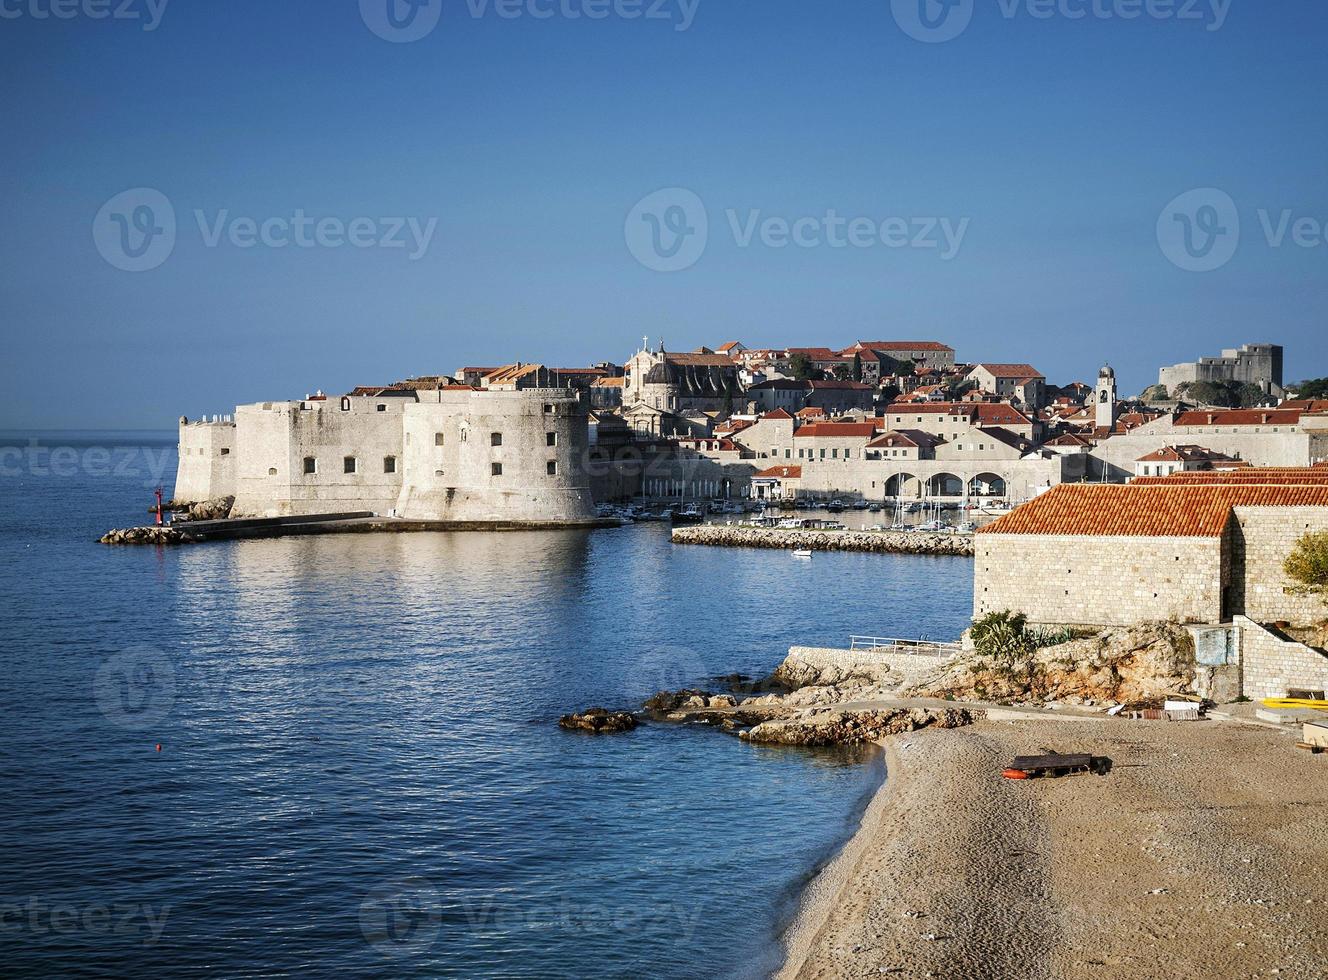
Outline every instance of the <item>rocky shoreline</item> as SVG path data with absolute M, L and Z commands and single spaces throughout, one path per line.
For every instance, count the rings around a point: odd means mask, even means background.
M 927 555 L 972 556 L 974 551 L 973 535 L 953 533 L 811 530 L 767 528 L 712 524 L 675 528 L 672 532 L 672 543 L 791 550 L 798 549 Z
M 98 543 L 110 545 L 141 546 L 150 545 L 157 546 L 195 543 L 197 539 L 181 530 L 168 526 L 146 526 L 111 530 L 98 539 Z

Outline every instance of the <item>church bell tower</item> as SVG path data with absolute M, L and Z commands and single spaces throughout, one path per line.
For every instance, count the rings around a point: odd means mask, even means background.
M 1117 386 L 1114 370 L 1108 365 L 1104 365 L 1100 370 L 1095 392 L 1096 414 L 1095 424 L 1098 429 L 1111 429 L 1116 421 L 1117 405 Z

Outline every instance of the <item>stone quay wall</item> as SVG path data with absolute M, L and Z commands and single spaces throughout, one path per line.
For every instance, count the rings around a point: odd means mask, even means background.
M 695 525 L 673 529 L 672 543 L 791 550 L 800 549 L 930 555 L 969 556 L 973 555 L 973 536 L 954 533 L 937 534 L 921 532 L 882 532 L 759 528 L 728 525 Z

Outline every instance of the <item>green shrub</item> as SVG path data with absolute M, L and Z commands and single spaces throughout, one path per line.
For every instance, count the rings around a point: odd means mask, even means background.
M 1026 625 L 1026 617 L 1023 613 L 1015 614 L 1007 610 L 988 614 L 974 622 L 971 633 L 975 648 L 980 655 L 996 659 L 1009 661 L 1029 656 L 1036 649 Z
M 1328 532 L 1308 532 L 1299 538 L 1290 555 L 1284 561 L 1284 571 L 1289 577 L 1298 583 L 1302 591 L 1319 594 L 1324 594 L 1328 589 Z

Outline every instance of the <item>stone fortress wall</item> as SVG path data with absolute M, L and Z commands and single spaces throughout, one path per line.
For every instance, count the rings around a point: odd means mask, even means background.
M 234 493 L 237 425 L 231 418 L 191 420 L 182 416 L 179 422 L 179 462 L 173 500 L 181 502 L 195 503 Z
M 509 391 L 452 391 L 420 392 L 421 402 L 407 406 L 405 424 L 406 477 L 396 508 L 398 516 L 410 519 L 468 522 L 527 522 L 553 513 L 565 520 L 590 520 L 596 515 L 586 463 L 589 451 L 586 410 L 575 393 L 562 388 Z
M 192 501 L 235 495 L 234 517 L 277 517 L 364 511 L 422 521 L 496 523 L 578 523 L 596 518 L 585 464 L 588 451 L 587 412 L 576 393 L 563 389 L 531 389 L 515 391 L 424 391 L 257 403 L 239 407 L 228 432 L 206 430 L 195 423 L 181 424 L 176 500 Z
M 1194 362 L 1187 362 L 1159 369 L 1159 382 L 1173 392 L 1176 386 L 1182 383 L 1204 381 L 1232 381 L 1257 385 L 1268 391 L 1280 392 L 1283 384 L 1283 347 L 1272 344 L 1247 344 L 1237 349 L 1224 349 L 1220 357 L 1202 357 Z

